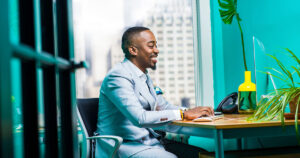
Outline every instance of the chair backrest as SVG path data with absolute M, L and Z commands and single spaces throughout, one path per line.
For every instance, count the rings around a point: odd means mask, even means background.
M 95 153 L 96 139 L 109 139 L 114 141 L 116 145 L 110 146 L 109 144 L 109 148 L 111 148 L 110 153 L 106 153 L 111 156 L 108 157 L 114 157 L 122 142 L 122 138 L 117 136 L 111 136 L 107 135 L 103 136 L 94 136 L 94 132 L 95 132 L 97 128 L 98 112 L 98 107 L 99 99 L 97 98 L 87 98 L 85 99 L 77 99 L 77 110 L 78 120 L 80 124 L 80 126 L 83 132 L 83 136 L 81 153 L 81 157 L 86 158 L 93 158 L 95 157 Z
M 77 99 L 77 107 L 82 120 L 83 124 L 85 127 L 86 128 L 82 130 L 87 130 L 84 132 L 87 132 L 87 136 L 89 137 L 93 136 L 95 131 L 96 131 L 97 127 L 98 112 L 98 108 L 99 98 L 88 98 L 86 99 Z

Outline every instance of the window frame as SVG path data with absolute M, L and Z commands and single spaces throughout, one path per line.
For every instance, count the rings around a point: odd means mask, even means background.
M 196 106 L 210 106 L 214 108 L 214 85 L 213 87 L 214 82 L 213 77 L 212 44 L 211 23 L 210 4 L 210 0 L 193 0 L 192 4 L 193 10 L 193 23 L 194 43 L 194 56 L 195 84 Z
M 49 19 L 44 18 L 48 16 L 42 16 L 43 7 L 40 0 L 32 0 L 26 5 L 27 1 L 9 0 L 1 0 L 0 5 L 4 6 L 0 11 L 1 26 L 0 46 L 1 50 L 0 59 L 1 70 L 0 75 L 0 136 L 1 140 L 0 157 L 43 157 L 46 155 L 50 157 L 79 157 L 79 153 L 77 131 L 75 81 L 74 70 L 83 66 L 83 63 L 78 64 L 73 61 L 74 55 L 72 9 L 72 0 L 60 1 L 51 1 L 47 12 L 54 16 Z M 14 113 L 12 104 L 13 90 L 12 85 L 17 81 L 22 82 L 21 86 L 14 87 L 20 95 L 20 105 L 22 108 L 22 121 L 23 127 L 19 133 L 24 138 L 16 143 L 22 144 L 22 150 L 15 145 L 14 136 L 16 132 L 14 126 Z M 54 41 L 50 47 L 54 47 L 53 52 L 48 52 L 43 49 L 43 38 L 42 29 L 53 26 L 54 27 L 50 34 L 44 36 L 51 36 Z M 43 131 L 39 128 L 39 108 L 45 108 L 43 119 L 45 123 Z M 53 21 L 43 26 L 42 25 L 42 19 Z M 17 61 L 17 73 L 13 67 L 15 66 L 13 61 Z M 17 156 L 16 151 L 24 150 L 22 154 Z M 57 113 L 62 113 L 59 118 Z M 11 12 L 15 15 L 11 17 Z M 22 74 L 19 76 L 14 74 Z

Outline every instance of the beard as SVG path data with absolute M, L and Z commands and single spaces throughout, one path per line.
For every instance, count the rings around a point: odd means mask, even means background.
M 156 64 L 155 64 L 149 68 L 153 69 L 151 70 L 156 70 L 157 66 L 156 68 Z

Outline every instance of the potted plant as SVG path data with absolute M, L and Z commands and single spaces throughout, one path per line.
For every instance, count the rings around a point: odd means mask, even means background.
M 297 137 L 300 143 L 298 131 L 298 118 L 299 114 L 300 94 L 300 81 L 299 83 L 300 75 L 300 59 L 290 50 L 286 47 L 287 55 L 296 62 L 296 66 L 294 65 L 288 68 L 276 57 L 272 55 L 267 55 L 276 61 L 277 64 L 280 69 L 271 68 L 267 68 L 274 72 L 273 74 L 267 72 L 263 72 L 277 78 L 282 81 L 284 84 L 283 88 L 280 88 L 268 94 L 269 98 L 262 99 L 259 101 L 258 106 L 256 110 L 253 115 L 248 118 L 248 120 L 261 121 L 266 121 L 276 119 L 280 119 L 284 127 L 284 123 L 285 117 L 284 117 L 286 106 L 289 105 L 290 107 L 290 112 L 293 113 L 295 120 L 295 126 Z

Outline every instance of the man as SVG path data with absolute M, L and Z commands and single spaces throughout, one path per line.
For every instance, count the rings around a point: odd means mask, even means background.
M 107 75 L 104 80 L 101 87 L 99 101 L 99 109 L 97 131 L 101 135 L 115 135 L 123 138 L 123 142 L 117 153 L 117 157 L 133 157 L 131 158 L 141 157 L 145 158 L 150 157 L 157 157 L 166 158 L 177 157 L 173 153 L 166 151 L 158 139 L 159 135 L 153 131 L 152 127 L 164 125 L 173 120 L 192 119 L 205 115 L 209 116 L 214 115 L 211 107 L 197 107 L 184 112 L 179 106 L 175 106 L 169 103 L 160 96 L 155 94 L 152 82 L 147 73 L 147 68 L 156 69 L 157 58 L 159 53 L 157 46 L 157 42 L 153 33 L 148 28 L 142 27 L 132 27 L 125 31 L 122 38 L 122 48 L 125 55 L 124 61 L 115 66 Z M 96 155 L 105 154 L 105 146 L 112 142 L 98 142 Z

